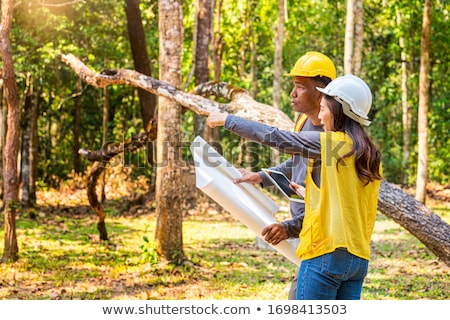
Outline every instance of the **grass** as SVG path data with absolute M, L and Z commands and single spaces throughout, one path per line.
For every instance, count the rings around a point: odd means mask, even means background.
M 418 240 L 400 226 L 381 214 L 377 220 L 375 231 L 372 238 L 373 248 L 372 253 L 373 257 L 370 266 L 369 274 L 366 280 L 364 290 L 364 299 L 448 299 L 450 295 L 450 269 L 441 262 Z M 441 216 L 448 222 L 449 218 L 448 212 L 442 212 Z
M 51 191 L 39 195 L 40 203 L 34 211 L 18 213 L 17 230 L 20 260 L 9 264 L 0 264 L 0 299 L 138 299 L 179 300 L 228 299 L 285 300 L 296 268 L 292 263 L 275 251 L 262 250 L 255 247 L 255 235 L 226 212 L 222 212 L 215 204 L 202 203 L 186 211 L 183 227 L 184 252 L 191 262 L 181 266 L 157 263 L 154 247 L 154 238 L 156 219 L 154 204 L 129 208 L 120 199 L 108 200 L 107 226 L 110 242 L 98 241 L 95 214 L 87 204 L 84 190 Z M 421 243 L 401 227 L 383 215 L 379 215 L 373 236 L 372 259 L 361 298 L 366 300 L 429 299 L 450 299 L 450 269 L 440 261 Z M 436 203 L 435 210 L 445 221 L 450 222 L 449 203 Z M 277 214 L 277 219 L 282 220 L 288 213 L 284 203 L 284 212 Z M 0 253 L 4 249 L 1 242 Z M 3 240 L 3 229 L 0 236 Z

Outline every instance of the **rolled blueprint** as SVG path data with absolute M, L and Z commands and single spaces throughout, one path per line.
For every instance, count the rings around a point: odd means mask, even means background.
M 204 140 L 198 135 L 191 144 L 190 148 L 194 159 L 196 179 L 196 186 L 209 197 L 215 201 L 252 231 L 260 238 L 262 230 L 267 226 L 277 222 L 273 215 L 279 210 L 279 206 L 260 190 L 252 184 L 246 183 L 235 184 L 232 180 L 241 177 L 241 173 L 234 167 Z M 296 249 L 295 244 L 284 240 L 275 246 L 269 245 L 287 258 L 292 262 L 299 265 L 301 260 L 295 255 Z

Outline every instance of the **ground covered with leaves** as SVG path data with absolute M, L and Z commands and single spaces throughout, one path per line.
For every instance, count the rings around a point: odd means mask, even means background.
M 105 204 L 107 215 L 106 225 L 110 241 L 100 241 L 96 228 L 97 218 L 87 201 L 86 191 L 81 184 L 63 187 L 58 190 L 39 191 L 38 206 L 31 210 L 21 210 L 18 216 L 17 227 L 20 258 L 16 263 L 0 264 L 0 299 L 169 299 L 173 300 L 198 299 L 263 299 L 283 300 L 287 298 L 291 280 L 296 268 L 293 264 L 277 252 L 258 248 L 255 244 L 255 235 L 232 216 L 203 196 L 194 204 L 187 205 L 184 211 L 183 236 L 184 252 L 189 260 L 183 266 L 174 266 L 158 262 L 154 244 L 156 218 L 154 201 L 149 197 L 139 197 L 140 191 L 144 190 L 148 181 L 133 181 L 132 189 L 125 179 L 118 180 L 113 177 L 105 188 L 107 198 Z M 380 214 L 377 219 L 372 246 L 372 259 L 361 299 L 450 299 L 450 269 L 432 254 L 424 245 L 395 222 Z M 450 223 L 450 205 L 447 198 L 436 198 L 427 205 L 446 221 Z M 282 220 L 288 216 L 287 203 L 275 198 L 282 205 L 276 220 Z M 0 234 L 3 240 L 3 229 Z

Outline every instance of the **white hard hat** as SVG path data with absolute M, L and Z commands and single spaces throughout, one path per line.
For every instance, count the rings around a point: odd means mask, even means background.
M 372 96 L 371 91 L 367 84 L 361 79 L 353 75 L 348 74 L 337 78 L 329 83 L 325 88 L 315 88 L 319 91 L 333 98 L 342 104 L 344 114 L 361 124 L 367 126 L 371 123 L 368 119 L 368 114 L 370 110 L 372 102 Z

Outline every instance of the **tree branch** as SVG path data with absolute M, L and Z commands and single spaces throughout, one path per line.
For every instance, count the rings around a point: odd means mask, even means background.
M 126 151 L 135 151 L 140 149 L 149 141 L 155 140 L 157 135 L 157 127 L 155 124 L 155 120 L 151 120 L 146 128 L 146 132 L 140 133 L 133 137 L 117 144 L 110 144 L 101 149 L 96 151 L 81 149 L 78 152 L 89 160 L 94 162 L 89 172 L 87 188 L 88 201 L 98 216 L 97 228 L 99 232 L 101 240 L 108 240 L 108 238 L 105 221 L 105 217 L 106 217 L 102 203 L 98 199 L 96 188 L 98 179 L 105 170 L 110 160 L 115 156 Z
M 250 120 L 257 121 L 283 129 L 289 130 L 293 127 L 293 122 L 289 117 L 272 106 L 260 103 L 254 100 L 245 90 L 228 85 L 224 83 L 209 83 L 202 89 L 205 94 L 212 91 L 219 89 L 219 94 L 231 98 L 230 104 L 221 104 L 215 101 L 202 97 L 198 95 L 185 92 L 167 83 L 142 74 L 134 70 L 120 69 L 105 69 L 100 74 L 93 71 L 72 54 L 62 55 L 62 60 L 67 64 L 86 82 L 92 86 L 100 88 L 113 84 L 120 84 L 129 85 L 143 89 L 156 95 L 164 97 L 174 101 L 199 115 L 207 116 L 211 112 L 216 111 L 227 112 Z

